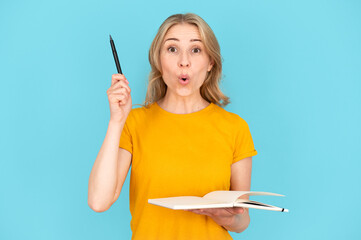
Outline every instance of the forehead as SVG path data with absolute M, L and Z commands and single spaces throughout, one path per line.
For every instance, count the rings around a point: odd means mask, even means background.
M 200 39 L 201 39 L 201 37 L 197 26 L 191 24 L 185 23 L 181 23 L 183 24 L 177 24 L 171 27 L 166 34 L 164 40 L 165 40 L 168 38 L 176 38 L 180 40 Z

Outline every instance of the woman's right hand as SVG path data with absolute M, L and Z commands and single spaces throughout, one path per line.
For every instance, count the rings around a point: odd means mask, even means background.
M 119 121 L 117 122 L 125 121 L 132 107 L 131 92 L 128 81 L 123 74 L 112 74 L 111 87 L 107 91 L 110 109 L 110 120 L 113 121 Z

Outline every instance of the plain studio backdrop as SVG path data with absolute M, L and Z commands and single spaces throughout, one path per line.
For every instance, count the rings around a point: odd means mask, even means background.
M 272 1 L 211 1 L 207 0 L 161 1 L 44 1 L 0 1 L 0 107 L 1 111 L 0 152 L 0 239 L 53 239 L 130 239 L 129 174 L 118 201 L 106 212 L 96 213 L 87 205 L 88 177 L 105 136 L 110 115 L 106 90 L 110 87 L 112 74 L 117 73 L 109 42 L 109 34 L 113 36 L 123 71 L 130 82 L 133 104 L 142 103 L 145 95 L 149 70 L 148 49 L 162 21 L 174 13 L 194 12 L 206 20 L 214 31 L 220 43 L 224 69 L 222 89 L 232 102 L 225 109 L 237 113 L 249 124 L 258 155 L 254 157 L 251 190 L 281 193 L 287 197 L 254 197 L 250 198 L 291 209 L 289 213 L 250 210 L 251 220 L 249 228 L 241 234 L 231 233 L 233 239 L 360 239 L 361 163 L 360 159 L 361 135 L 361 1 L 276 0 Z

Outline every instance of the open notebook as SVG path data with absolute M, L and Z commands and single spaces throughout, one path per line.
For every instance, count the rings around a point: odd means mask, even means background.
M 212 208 L 238 207 L 251 208 L 266 210 L 285 212 L 289 212 L 289 210 L 287 209 L 258 202 L 240 198 L 241 196 L 246 195 L 262 195 L 281 196 L 285 196 L 279 194 L 267 192 L 243 191 L 214 191 L 207 194 L 202 197 L 190 196 L 184 196 L 152 199 L 148 199 L 148 203 L 167 208 L 178 210 Z

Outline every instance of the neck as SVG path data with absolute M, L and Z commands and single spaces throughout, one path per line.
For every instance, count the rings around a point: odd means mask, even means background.
M 208 102 L 200 96 L 195 98 L 185 97 L 173 97 L 166 94 L 163 98 L 158 101 L 157 102 L 160 107 L 165 110 L 172 113 L 179 114 L 186 114 L 196 112 L 201 110 L 208 106 L 210 103 Z

